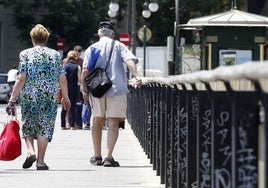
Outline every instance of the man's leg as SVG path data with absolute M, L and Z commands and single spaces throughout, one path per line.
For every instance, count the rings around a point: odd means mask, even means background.
M 93 117 L 92 133 L 92 137 L 94 152 L 94 156 L 97 157 L 103 156 L 101 154 L 101 149 L 102 133 L 102 128 L 104 121 L 104 117 Z
M 108 127 L 109 125 L 107 137 L 107 142 L 106 157 L 108 158 L 112 158 L 112 154 L 116 143 L 118 138 L 119 132 L 119 118 L 108 118 Z

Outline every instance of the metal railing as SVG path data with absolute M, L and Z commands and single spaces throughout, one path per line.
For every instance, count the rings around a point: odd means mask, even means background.
M 268 165 L 267 161 L 268 151 L 267 147 L 268 121 L 267 109 L 268 105 L 268 62 L 260 63 L 254 62 L 235 66 L 221 67 L 211 71 L 202 71 L 194 73 L 163 78 L 142 78 L 143 86 L 138 90 L 130 86 L 130 92 L 128 96 L 128 102 L 127 119 L 131 125 L 133 130 L 150 161 L 153 165 L 153 168 L 160 177 L 160 181 L 167 187 L 178 188 L 190 187 L 207 188 L 233 188 L 268 187 L 268 180 L 267 175 Z

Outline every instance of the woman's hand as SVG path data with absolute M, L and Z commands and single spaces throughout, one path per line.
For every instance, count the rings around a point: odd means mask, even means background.
M 8 115 L 10 115 L 15 116 L 16 114 L 16 112 L 15 101 L 9 100 L 8 104 L 6 108 L 6 111 Z
M 71 103 L 69 99 L 70 98 L 62 98 L 62 103 L 63 107 L 66 111 L 70 111 L 69 110 L 71 106 Z

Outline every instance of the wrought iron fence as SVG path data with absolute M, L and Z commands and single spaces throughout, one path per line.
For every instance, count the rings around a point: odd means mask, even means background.
M 167 187 L 178 188 L 190 187 L 207 188 L 225 188 L 268 187 L 267 173 L 268 165 L 267 161 L 268 151 L 267 147 L 268 121 L 267 109 L 268 105 L 268 63 L 258 63 L 254 62 L 236 66 L 220 67 L 211 71 L 202 71 L 194 73 L 163 78 L 143 78 L 143 86 L 139 89 L 134 89 L 131 85 L 128 97 L 127 119 L 131 125 L 133 130 L 150 161 L 153 165 L 153 169 L 160 178 L 161 183 Z

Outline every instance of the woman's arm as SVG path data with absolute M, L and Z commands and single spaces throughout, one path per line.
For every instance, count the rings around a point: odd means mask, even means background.
M 16 98 L 20 91 L 23 87 L 25 83 L 26 77 L 26 73 L 21 73 L 17 76 L 16 81 L 13 87 L 13 88 L 9 101 L 14 102 L 15 102 Z
M 59 75 L 58 80 L 60 87 L 62 91 L 62 101 L 63 107 L 66 108 L 64 109 L 68 111 L 69 110 L 71 105 L 68 95 L 68 90 L 66 76 L 64 74 L 60 74 L 62 75 Z

